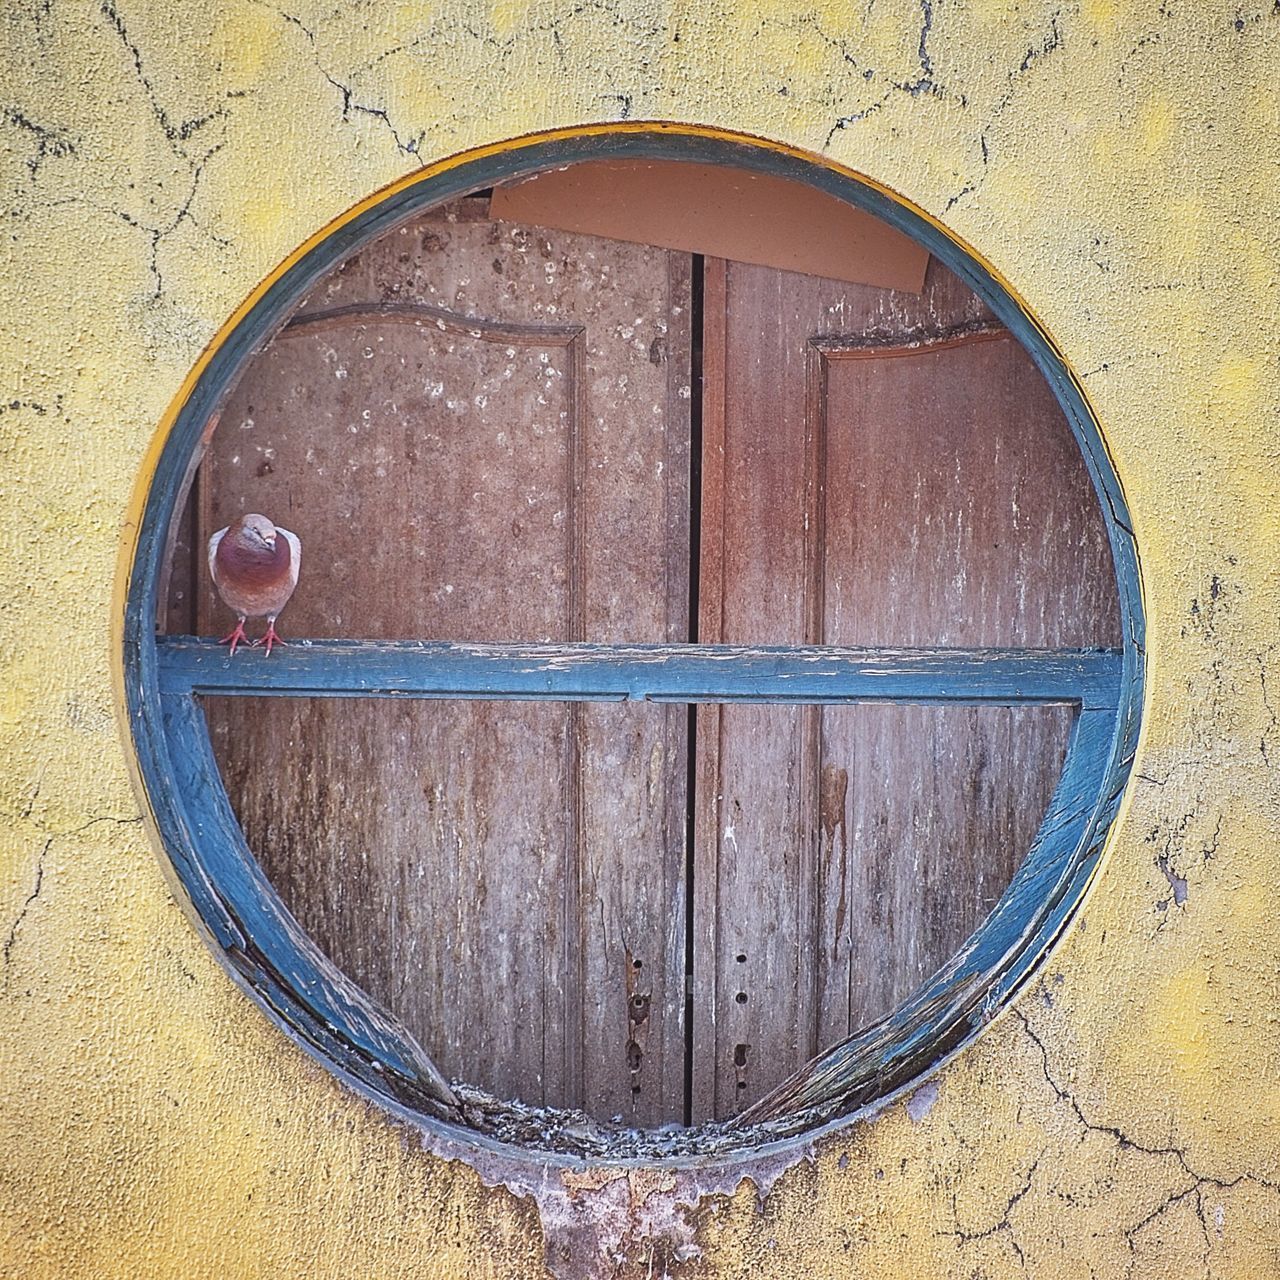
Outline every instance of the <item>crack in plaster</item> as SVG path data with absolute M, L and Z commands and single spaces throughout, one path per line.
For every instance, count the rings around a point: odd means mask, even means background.
M 399 151 L 414 158 L 420 167 L 424 167 L 424 162 L 419 153 L 421 145 L 425 138 L 425 131 L 421 131 L 407 142 L 401 136 L 385 108 L 375 108 L 355 101 L 352 89 L 335 78 L 317 62 L 317 67 L 325 78 L 342 96 L 342 120 L 349 121 L 352 112 L 364 114 L 380 120 L 390 132 Z
M 265 3 L 261 0 L 251 1 L 300 31 L 311 46 L 315 68 L 340 95 L 342 106 L 342 121 L 350 122 L 352 113 L 363 114 L 381 121 L 390 133 L 399 152 L 414 158 L 420 168 L 426 166 L 419 152 L 427 132 L 423 129 L 406 141 L 385 108 L 374 107 L 356 100 L 354 88 L 334 76 L 320 61 L 315 30 L 287 11 Z M 399 45 L 397 50 L 388 51 L 380 57 L 385 57 L 405 47 Z
M 39 791 L 38 785 L 20 811 L 0 812 L 0 817 L 11 819 L 15 817 L 29 822 L 39 834 L 55 839 L 74 837 L 93 827 L 102 823 L 111 823 L 122 826 L 140 825 L 144 819 L 139 815 L 124 816 L 110 815 L 101 815 L 90 818 L 77 826 L 65 828 L 56 828 L 30 820 Z
M 175 124 L 160 101 L 153 83 L 147 74 L 140 48 L 130 36 L 127 25 L 114 0 L 101 0 L 100 11 L 117 35 L 130 59 L 137 79 L 142 87 L 152 114 L 176 159 L 187 167 L 190 180 L 185 196 L 170 219 L 158 225 L 152 225 L 119 208 L 105 208 L 90 201 L 84 202 L 144 233 L 149 239 L 148 270 L 154 284 L 150 302 L 158 301 L 164 290 L 164 280 L 158 263 L 162 243 L 186 221 L 201 229 L 211 242 L 221 248 L 230 248 L 230 241 L 203 228 L 192 210 L 208 163 L 225 146 L 225 138 L 193 156 L 186 145 L 210 124 L 227 119 L 230 113 L 227 103 L 247 96 L 246 90 L 227 90 L 222 103 L 210 111 Z
M 144 90 L 150 107 L 165 136 L 179 154 L 188 159 L 181 147 L 210 122 L 225 116 L 226 107 L 220 107 L 202 116 L 193 118 L 175 125 L 158 99 L 153 83 L 146 74 L 140 50 L 130 36 L 114 0 L 101 0 L 101 12 L 114 29 L 131 58 L 136 75 Z
M 465 35 L 484 48 L 492 50 L 502 62 L 510 58 L 530 35 L 549 35 L 562 66 L 567 65 L 566 45 L 560 30 L 563 23 L 589 12 L 601 14 L 633 33 L 639 27 L 639 36 L 655 42 L 664 32 L 660 23 L 641 24 L 635 15 L 621 13 L 617 7 L 594 0 L 587 0 L 550 19 L 520 27 L 517 32 L 503 39 L 462 19 L 449 24 L 448 36 Z M 428 131 L 424 128 L 411 135 L 393 119 L 387 108 L 360 101 L 354 84 L 333 74 L 320 60 L 318 30 L 287 11 L 262 0 L 248 0 L 300 31 L 310 45 L 315 68 L 340 95 L 343 121 L 349 122 L 353 114 L 364 114 L 379 121 L 388 130 L 398 151 L 425 168 L 421 153 Z M 395 44 L 362 64 L 351 67 L 353 75 L 372 70 L 386 59 L 427 46 L 435 50 L 446 36 L 436 25 L 412 39 Z M 609 114 L 612 119 L 630 119 L 637 113 L 634 94 L 609 92 L 598 95 L 596 102 L 616 104 Z M 678 43 L 678 31 L 672 38 Z
M 1060 23 L 1063 11 L 1059 8 L 1050 16 L 1048 28 L 1038 42 L 1029 44 L 1017 69 L 1008 74 L 1008 87 L 1005 93 L 996 101 L 978 135 L 981 166 L 979 174 L 948 199 L 944 212 L 949 213 L 962 199 L 980 190 L 988 172 L 991 150 L 991 136 L 1004 113 L 1014 101 L 1022 80 L 1040 60 L 1063 48 L 1063 35 Z
M 1130 1276 L 1138 1262 L 1136 1239 L 1140 1233 L 1177 1205 L 1192 1196 L 1196 1199 L 1196 1213 L 1202 1228 L 1204 1248 L 1201 1257 L 1201 1263 L 1206 1280 L 1211 1274 L 1209 1254 L 1211 1247 L 1208 1225 L 1204 1216 L 1203 1188 L 1197 1183 L 1181 1192 L 1172 1195 L 1131 1227 L 1125 1228 L 1124 1235 L 1131 1257 L 1127 1272 Z
M 1131 1252 L 1135 1252 L 1133 1238 L 1144 1228 L 1175 1204 L 1193 1194 L 1197 1196 L 1197 1213 L 1204 1232 L 1207 1252 L 1211 1244 L 1208 1224 L 1203 1213 L 1203 1192 L 1208 1186 L 1223 1191 L 1231 1190 L 1247 1182 L 1280 1195 L 1280 1184 L 1255 1173 L 1241 1172 L 1230 1178 L 1223 1178 L 1199 1171 L 1192 1165 L 1185 1148 L 1174 1145 L 1156 1146 L 1140 1142 L 1120 1127 L 1091 1120 L 1072 1091 L 1059 1083 L 1052 1071 L 1047 1047 L 1027 1016 L 1021 1009 L 1014 1007 L 1010 1010 L 1021 1024 L 1027 1036 L 1037 1049 L 1044 1078 L 1058 1101 L 1066 1104 L 1084 1131 L 1112 1137 L 1119 1149 L 1147 1155 L 1172 1159 L 1190 1181 L 1189 1185 L 1169 1195 L 1161 1205 L 1124 1230 Z
M 1170 766 L 1167 773 L 1162 777 L 1152 773 L 1141 772 L 1134 775 L 1137 779 L 1151 784 L 1159 788 L 1164 788 L 1173 780 L 1174 776 L 1182 771 L 1198 767 L 1198 762 L 1190 761 L 1181 761 Z
M 1280 733 L 1280 712 L 1272 701 L 1267 681 L 1268 665 L 1277 646 L 1272 645 L 1262 652 L 1255 653 L 1254 657 L 1258 664 L 1261 699 L 1264 711 L 1268 714 L 1269 727 L 1260 734 L 1259 741 L 1260 754 L 1264 765 L 1270 767 L 1269 739 Z
M 120 817 L 109 814 L 89 818 L 78 826 L 64 829 L 53 829 L 38 823 L 31 824 L 46 839 L 37 858 L 34 883 L 31 891 L 25 899 L 11 925 L 0 953 L 0 966 L 3 970 L 4 978 L 0 991 L 7 994 L 9 989 L 11 957 L 22 925 L 33 905 L 41 897 L 47 857 L 55 841 L 76 836 L 96 825 L 108 822 L 123 826 L 140 825 L 144 819 L 139 815 Z M 19 812 L 0 815 L 9 818 L 16 818 L 29 822 L 40 792 L 40 783 L 37 784 Z
M 33 138 L 37 150 L 25 160 L 31 183 L 37 182 L 40 170 L 46 159 L 72 156 L 77 153 L 77 145 L 66 131 L 52 126 L 42 125 L 32 119 L 16 106 L 0 106 L 0 120 L 17 128 Z
M 1162 847 L 1154 859 L 1154 863 L 1168 882 L 1171 892 L 1170 896 L 1156 901 L 1156 909 L 1165 914 L 1171 904 L 1181 908 L 1185 906 L 1189 892 L 1189 877 L 1187 863 L 1188 835 L 1193 824 L 1204 815 L 1204 803 L 1198 799 L 1195 804 L 1181 814 L 1169 825 L 1153 827 L 1143 841 L 1150 845 L 1162 841 Z M 1220 812 L 1216 815 L 1212 834 L 1200 840 L 1198 850 L 1201 867 L 1216 858 L 1219 849 L 1225 816 Z M 1156 932 L 1160 931 L 1168 921 L 1167 915 L 1156 927 Z
M 11 926 L 3 947 L 2 958 L 4 973 L 3 991 L 7 994 L 9 986 L 11 954 L 16 941 L 18 932 L 32 905 L 39 898 L 42 888 L 46 857 L 54 841 L 54 837 L 50 836 L 46 841 L 37 859 L 35 882 L 31 892 L 25 900 Z
M 960 1225 L 956 1191 L 953 1187 L 951 1194 L 952 1212 L 957 1224 L 956 1229 L 948 1233 L 955 1238 L 957 1247 L 961 1248 L 970 1243 L 991 1238 L 997 1234 L 1008 1233 L 1008 1242 L 1024 1268 L 1026 1261 L 1024 1252 L 1019 1244 L 1009 1219 L 1013 1210 L 1030 1191 L 1034 1183 L 1036 1173 L 1042 1161 L 1049 1152 L 1046 1146 L 1037 1155 L 1029 1166 L 1022 1184 L 1009 1196 L 998 1217 L 989 1227 L 968 1229 Z
M 933 33 L 934 17 L 933 0 L 920 0 L 920 27 L 916 54 L 920 73 L 910 81 L 891 81 L 888 89 L 882 97 L 865 108 L 837 117 L 827 134 L 823 149 L 828 149 L 835 134 L 877 113 L 897 94 L 901 93 L 913 98 L 927 96 L 941 99 L 949 96 L 937 80 L 929 44 Z M 831 37 L 820 28 L 815 19 L 812 24 L 816 33 L 830 45 L 840 50 L 845 59 L 856 68 L 858 64 L 844 48 L 843 42 Z M 866 68 L 861 72 L 864 80 L 873 81 L 879 73 Z M 956 99 L 963 108 L 968 100 L 960 93 Z

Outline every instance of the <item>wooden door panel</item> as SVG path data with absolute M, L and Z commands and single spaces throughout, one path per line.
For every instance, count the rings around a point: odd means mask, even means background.
M 700 846 L 694 885 L 695 926 L 694 1117 L 732 1115 L 776 1086 L 807 1060 L 898 1005 L 957 950 L 993 907 L 1034 838 L 1061 770 L 1072 715 L 1066 707 L 831 706 L 814 707 L 699 707 L 699 767 L 699 795 L 715 797 L 698 819 Z
M 315 289 L 293 322 L 250 367 L 224 407 L 198 479 L 201 540 L 241 511 L 260 510 L 300 534 L 304 549 L 300 588 L 280 621 L 285 636 L 551 641 L 581 639 L 662 642 L 688 635 L 689 261 L 678 254 L 490 222 L 467 200 L 414 221 L 363 252 Z M 208 717 L 217 755 L 250 844 L 290 908 L 346 971 L 399 1013 L 442 1067 L 498 1092 L 649 1125 L 683 1117 L 685 714 L 682 708 L 501 703 L 372 704 L 209 699 Z M 228 619 L 205 582 L 197 624 L 208 635 Z M 288 752 L 284 769 L 264 770 L 262 752 Z
M 1034 839 L 1062 769 L 1072 716 L 1068 707 L 924 707 L 864 706 L 823 708 L 819 744 L 819 813 L 811 838 L 817 863 L 815 929 L 810 953 L 814 1000 L 815 1054 L 893 1010 L 955 953 L 994 907 Z
M 682 752 L 684 743 L 665 740 L 669 721 L 683 734 L 683 718 L 658 705 L 452 702 L 402 703 L 353 699 L 263 699 L 246 729 L 243 698 L 205 701 L 216 758 L 250 847 L 263 852 L 274 885 L 297 919 L 339 967 L 397 1015 L 430 1049 L 441 1070 L 502 1095 L 555 1105 L 588 1105 L 594 1114 L 657 1124 L 673 1117 L 657 1105 L 665 1092 L 683 1110 L 683 1044 L 672 1053 L 664 1027 L 683 1025 L 684 915 L 671 907 L 669 886 L 683 877 L 683 817 L 662 802 L 670 752 Z M 324 745 L 323 768 L 316 768 L 316 741 Z
M 352 699 L 262 699 L 246 714 L 246 699 L 205 699 L 215 756 L 245 835 L 290 911 L 341 969 L 404 1021 L 444 1071 L 505 1095 L 565 1103 L 568 1023 L 573 1022 L 573 921 L 566 913 L 577 850 L 573 826 L 564 817 L 577 780 L 570 774 L 572 711 L 562 704 L 408 703 Z
M 697 844 L 694 877 L 694 1032 L 693 1115 L 695 1120 L 732 1115 L 776 1085 L 811 1055 L 812 993 L 798 962 L 817 939 L 812 878 L 815 863 L 800 834 L 813 829 L 812 753 L 805 750 L 817 712 L 804 706 L 731 706 L 698 708 Z
M 1118 609 L 1103 524 L 1078 450 L 1053 396 L 1025 354 L 970 291 L 934 262 L 919 298 L 732 263 L 709 264 L 706 293 L 701 639 L 754 644 L 1037 646 L 1114 644 L 1118 638 Z M 694 929 L 715 963 L 695 964 L 695 1117 L 732 1115 L 828 1046 L 894 1007 L 948 958 L 991 908 L 1029 847 L 1060 771 L 1070 720 L 1068 709 L 830 708 L 804 710 L 727 708 L 701 716 L 697 764 Z
M 1081 455 L 1050 390 L 1021 346 L 1003 329 L 910 344 L 881 347 L 834 335 L 814 341 L 811 358 L 821 509 L 822 639 L 837 644 L 1063 647 L 1119 645 L 1119 608 L 1105 528 Z
M 300 536 L 306 572 L 280 626 L 285 635 L 475 641 L 569 639 L 575 628 L 571 581 L 574 540 L 574 454 L 580 438 L 579 407 L 575 393 L 576 332 L 528 331 L 426 310 L 383 313 L 372 306 L 294 322 L 259 358 L 225 407 L 200 488 L 204 529 L 213 531 L 248 511 L 262 511 Z M 200 625 L 207 634 L 228 617 L 206 574 Z
M 687 749 L 686 713 L 683 707 L 610 702 L 577 707 L 581 759 L 579 847 L 576 854 L 579 936 L 573 949 L 581 992 L 579 1040 L 584 1047 L 578 1105 L 597 1117 L 623 1116 L 629 1124 L 654 1126 L 683 1120 L 685 1087 L 685 813 L 683 805 Z

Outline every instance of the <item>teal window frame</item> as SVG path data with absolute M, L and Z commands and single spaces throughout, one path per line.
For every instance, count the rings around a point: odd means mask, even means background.
M 939 226 L 850 173 L 759 143 L 655 129 L 537 139 L 433 173 L 373 204 L 302 255 L 265 290 L 196 378 L 163 446 L 143 514 L 128 591 L 124 632 L 126 697 L 141 776 L 181 898 L 228 971 L 282 1029 L 354 1088 L 456 1137 L 462 1132 L 443 1081 L 411 1035 L 334 967 L 292 919 L 246 845 L 218 773 L 199 701 L 201 695 L 621 699 L 691 702 L 1057 703 L 1076 709 L 1063 771 L 1033 846 L 989 917 L 940 971 L 890 1015 L 824 1053 L 798 1078 L 730 1124 L 729 1146 L 759 1142 L 754 1123 L 768 1118 L 770 1142 L 843 1117 L 914 1079 L 970 1037 L 1029 975 L 1083 896 L 1129 776 L 1138 733 L 1144 670 L 1144 619 L 1137 550 L 1121 487 L 1079 382 L 1041 327 L 991 273 Z M 170 530 L 207 422 L 242 368 L 317 281 L 357 248 L 431 205 L 539 170 L 604 157 L 647 158 L 733 165 L 806 183 L 874 214 L 921 243 L 979 294 L 1030 354 L 1053 390 L 1081 449 L 1106 522 L 1119 594 L 1123 641 L 1117 650 L 973 650 L 731 649 L 719 646 L 501 646 L 319 641 L 294 645 L 262 663 L 230 662 L 214 640 L 156 635 L 157 606 Z M 654 1135 L 644 1150 L 651 1157 L 699 1148 L 697 1131 L 678 1142 Z

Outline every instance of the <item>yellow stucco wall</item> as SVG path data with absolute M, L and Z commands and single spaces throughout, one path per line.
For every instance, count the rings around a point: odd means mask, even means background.
M 122 1277 L 543 1275 L 546 1236 L 556 1268 L 631 1275 L 1180 1277 L 1280 1275 L 1280 506 L 1280 4 L 905 0 L 747 5 L 558 0 L 378 4 L 33 0 L 0 11 L 3 276 L 0 311 L 0 1275 Z M 668 1172 L 585 1172 L 560 1181 L 559 1210 L 424 1149 L 414 1133 L 346 1091 L 271 1026 L 228 980 L 169 893 L 133 788 L 113 680 L 135 490 L 162 420 L 207 342 L 282 259 L 344 210 L 429 160 L 527 132 L 625 117 L 698 123 L 760 135 L 826 155 L 899 191 L 976 247 L 1030 304 L 1081 376 L 1125 484 L 1139 540 L 1150 629 L 1148 702 L 1141 756 L 1104 864 L 1077 919 L 1015 1005 L 936 1075 L 933 1105 L 893 1103 L 755 1182 L 723 1175 L 700 1201 Z M 1186 880 L 1185 902 L 1173 904 L 1166 872 Z

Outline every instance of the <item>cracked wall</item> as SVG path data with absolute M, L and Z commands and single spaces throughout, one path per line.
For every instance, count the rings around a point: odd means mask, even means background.
M 748 6 L 611 0 L 375 5 L 40 0 L 0 14 L 0 181 L 4 194 L 0 607 L 0 1272 L 28 1276 L 610 1275 L 1095 1277 L 1280 1275 L 1280 857 L 1280 554 L 1280 187 L 1276 89 L 1280 4 L 986 3 L 931 0 Z M 1125 483 L 1142 555 L 1151 659 L 1143 747 L 1108 853 L 1080 913 L 1017 1002 L 917 1092 L 769 1167 L 677 1178 L 668 1171 L 577 1170 L 533 1188 L 482 1174 L 346 1092 L 278 1034 L 220 970 L 169 893 L 131 785 L 113 679 L 123 560 L 157 426 L 202 350 L 249 292 L 300 244 L 360 200 L 433 159 L 536 130 L 621 119 L 682 121 L 761 135 L 830 157 L 891 187 L 949 225 L 1012 283 L 1079 371 Z

